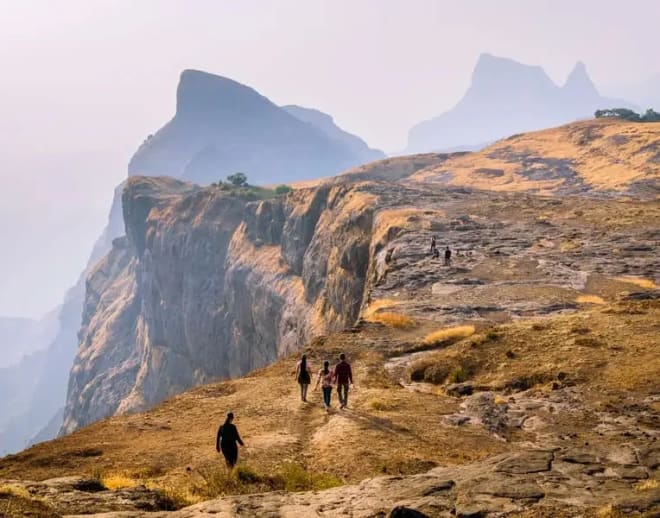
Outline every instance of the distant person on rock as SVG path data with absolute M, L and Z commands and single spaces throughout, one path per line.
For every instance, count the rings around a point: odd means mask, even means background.
M 451 255 L 452 253 L 449 247 L 450 246 L 446 246 L 444 254 L 444 265 L 446 266 L 450 266 L 451 262 Z
M 311 378 L 309 369 L 307 361 L 307 356 L 303 354 L 300 361 L 297 363 L 295 375 L 298 383 L 299 383 L 301 391 L 301 401 L 306 402 L 307 393 L 309 385 L 311 382 Z
M 344 353 L 341 353 L 339 357 L 339 361 L 335 366 L 333 372 L 335 381 L 337 385 L 338 396 L 340 404 L 340 409 L 343 409 L 347 407 L 348 399 L 349 385 L 353 385 L 352 370 L 350 364 L 346 361 L 346 357 Z
M 436 249 L 437 251 L 436 242 L 436 238 L 434 235 L 431 240 L 430 252 L 435 255 Z
M 435 259 L 439 259 L 440 255 L 440 253 L 438 249 L 436 248 L 434 248 L 432 252 L 433 258 Z
M 218 429 L 216 440 L 216 449 L 219 453 L 221 451 L 225 459 L 227 466 L 230 470 L 236 465 L 238 457 L 238 447 L 237 443 L 244 447 L 244 444 L 239 435 L 237 428 L 233 423 L 234 416 L 231 412 L 227 414 L 225 422 Z
M 325 360 L 323 366 L 323 368 L 319 371 L 315 387 L 316 390 L 321 384 L 323 394 L 324 406 L 326 411 L 330 411 L 332 389 L 333 383 L 334 373 L 330 370 L 329 365 L 329 361 Z

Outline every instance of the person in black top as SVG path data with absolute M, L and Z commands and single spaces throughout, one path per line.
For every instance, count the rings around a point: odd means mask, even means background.
M 224 424 L 219 427 L 216 439 L 216 449 L 218 452 L 222 451 L 229 469 L 231 469 L 236 465 L 238 456 L 238 448 L 237 443 L 244 447 L 244 444 L 239 435 L 237 428 L 233 423 L 234 416 L 232 412 L 228 413 Z
M 451 251 L 449 247 L 450 246 L 447 246 L 444 253 L 444 263 L 447 267 L 448 266 L 451 264 Z
M 295 376 L 297 381 L 300 385 L 301 391 L 301 400 L 306 403 L 306 398 L 309 385 L 311 382 L 311 377 L 307 361 L 307 357 L 304 353 L 299 361 L 296 366 Z

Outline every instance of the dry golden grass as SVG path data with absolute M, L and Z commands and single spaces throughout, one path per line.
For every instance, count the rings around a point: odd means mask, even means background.
M 520 134 L 499 141 L 481 151 L 452 157 L 437 166 L 432 166 L 415 173 L 410 179 L 420 181 L 438 181 L 447 182 L 446 171 L 452 172 L 449 184 L 499 191 L 517 191 L 533 189 L 549 193 L 564 185 L 560 179 L 529 179 L 529 167 L 521 157 L 537 158 L 540 168 L 548 157 L 572 161 L 571 167 L 585 183 L 597 189 L 610 190 L 623 190 L 633 182 L 657 176 L 657 168 L 654 164 L 654 150 L 660 140 L 660 123 L 645 124 L 597 119 L 577 122 L 554 128 Z M 498 170 L 500 174 L 495 176 L 485 175 L 478 173 L 487 169 Z M 623 137 L 615 144 L 612 137 Z
M 404 314 L 392 312 L 383 312 L 374 314 L 369 321 L 380 323 L 388 327 L 399 329 L 408 329 L 414 327 L 416 323 L 414 319 Z
M 567 252 L 573 250 L 577 248 L 577 244 L 575 242 L 568 240 L 564 240 L 560 245 L 560 251 L 563 252 Z
M 647 289 L 656 289 L 660 288 L 653 280 L 635 277 L 625 276 L 621 276 L 619 277 L 615 277 L 615 280 L 619 280 L 618 281 L 636 285 L 636 286 Z
M 370 320 L 379 310 L 396 306 L 399 302 L 394 299 L 385 298 L 383 299 L 379 299 L 371 302 L 365 310 L 362 317 L 366 320 Z
M 379 411 L 389 411 L 397 408 L 396 402 L 385 400 L 386 399 L 376 397 L 369 400 L 368 405 L 372 410 Z
M 430 333 L 423 338 L 423 343 L 430 346 L 434 345 L 438 345 L 446 342 L 453 341 L 468 337 L 474 334 L 475 330 L 475 327 L 471 325 L 466 325 L 464 326 L 459 326 L 441 329 L 437 331 Z
M 580 295 L 576 298 L 576 302 L 583 304 L 591 304 L 604 305 L 605 301 L 602 297 L 594 295 Z
M 0 495 L 8 495 L 17 497 L 25 499 L 30 499 L 31 497 L 30 493 L 23 487 L 10 484 L 0 485 Z
M 506 398 L 498 394 L 498 395 L 495 396 L 494 403 L 498 405 L 506 404 L 508 402 Z
M 121 473 L 116 473 L 112 474 L 102 475 L 100 479 L 101 483 L 109 490 L 114 490 L 135 487 L 141 484 L 140 481 Z
M 660 487 L 660 484 L 658 480 L 654 479 L 650 479 L 638 482 L 635 486 L 635 490 L 640 491 L 644 491 L 649 490 L 656 489 Z

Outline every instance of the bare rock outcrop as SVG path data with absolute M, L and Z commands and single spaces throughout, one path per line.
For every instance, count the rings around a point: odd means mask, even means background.
M 71 375 L 63 432 L 67 432 L 111 414 L 142 410 L 187 388 L 216 379 L 239 376 L 294 350 L 315 335 L 343 329 L 357 319 L 368 269 L 374 196 L 358 185 L 324 186 L 258 202 L 250 202 L 213 187 L 204 189 L 172 179 L 135 177 L 129 181 L 122 199 L 127 236 L 114 240 L 112 251 L 100 262 L 88 278 L 79 351 Z

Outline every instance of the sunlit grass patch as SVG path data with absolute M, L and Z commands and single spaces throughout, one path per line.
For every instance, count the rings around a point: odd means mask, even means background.
M 293 463 L 286 463 L 281 466 L 276 476 L 282 480 L 286 491 L 296 491 L 319 490 L 327 489 L 341 485 L 342 481 L 333 475 L 309 471 L 299 464 Z
M 109 474 L 101 476 L 100 480 L 103 486 L 110 490 L 113 490 L 136 487 L 142 483 L 140 481 L 121 473 L 116 473 L 114 474 Z
M 341 485 L 342 481 L 330 474 L 312 471 L 297 463 L 288 462 L 281 465 L 274 474 L 268 474 L 262 473 L 247 465 L 241 464 L 231 471 L 220 465 L 209 465 L 198 471 L 203 482 L 195 484 L 191 489 L 180 488 L 177 493 L 189 501 L 197 499 L 201 500 L 223 495 L 236 494 L 247 494 L 281 490 L 294 491 L 320 490 Z
M 391 327 L 399 329 L 405 329 L 413 327 L 416 323 L 414 319 L 404 314 L 392 312 L 384 312 L 380 313 L 376 313 L 371 319 L 371 321 L 380 323 L 388 327 Z
M 206 498 L 198 492 L 189 483 L 185 483 L 180 480 L 176 482 L 159 483 L 155 482 L 146 482 L 145 486 L 149 489 L 158 491 L 172 503 L 173 507 L 177 509 L 198 503 L 204 501 Z
M 634 486 L 636 491 L 643 491 L 655 489 L 659 488 L 660 484 L 658 480 L 654 479 L 644 480 L 639 482 Z
M 626 283 L 633 284 L 639 287 L 647 289 L 656 289 L 660 288 L 653 280 L 643 278 L 627 276 L 622 276 L 618 277 L 615 277 L 615 280 Z
M 363 317 L 367 320 L 371 320 L 378 311 L 382 309 L 389 308 L 397 305 L 399 302 L 393 299 L 386 298 L 373 301 L 370 303 L 364 312 Z
M 563 252 L 567 252 L 573 250 L 577 248 L 577 244 L 574 242 L 570 240 L 564 240 L 560 245 L 560 251 Z
M 4 485 L 0 485 L 0 495 L 8 495 L 26 499 L 30 499 L 31 497 L 30 493 L 23 487 L 11 484 Z
M 475 327 L 471 325 L 466 325 L 464 326 L 460 326 L 442 329 L 428 334 L 422 342 L 426 345 L 439 345 L 445 342 L 457 340 L 471 336 L 475 331 Z
M 604 305 L 605 301 L 602 297 L 594 295 L 580 295 L 576 298 L 576 302 L 583 304 L 593 304 Z

